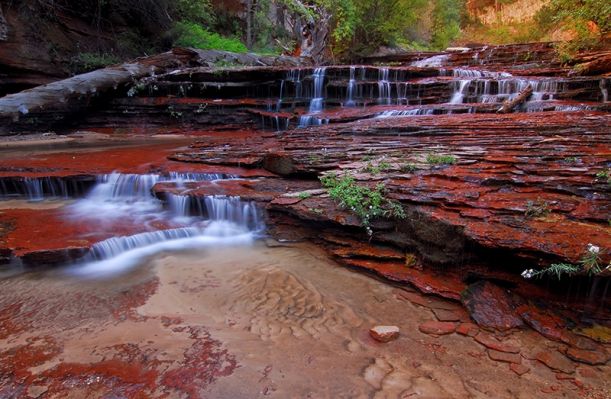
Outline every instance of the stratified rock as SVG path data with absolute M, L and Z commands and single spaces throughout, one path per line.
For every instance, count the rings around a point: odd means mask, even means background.
M 475 341 L 485 346 L 486 348 L 501 352 L 510 353 L 516 354 L 521 352 L 519 348 L 499 341 L 490 335 L 488 334 L 480 333 L 474 337 Z
M 457 327 L 456 332 L 459 334 L 467 336 L 472 337 L 476 336 L 479 332 L 479 330 L 478 326 L 472 323 L 462 323 Z
M 522 320 L 516 312 L 514 302 L 508 291 L 487 281 L 479 281 L 469 286 L 462 296 L 462 302 L 469 311 L 471 316 L 477 323 L 480 327 L 502 330 L 506 330 L 521 327 L 524 325 Z
M 584 350 L 573 348 L 569 348 L 566 353 L 569 358 L 573 360 L 591 365 L 603 365 L 607 363 L 611 358 L 609 354 L 605 349 L 601 347 L 596 351 L 592 351 Z
M 521 363 L 521 357 L 519 354 L 509 353 L 498 351 L 492 349 L 488 349 L 488 354 L 491 359 L 496 361 L 510 363 L 517 364 Z
M 395 326 L 385 326 L 381 325 L 373 327 L 369 331 L 371 337 L 380 342 L 385 343 L 397 339 L 399 335 L 400 331 L 399 327 Z
M 551 350 L 542 352 L 536 354 L 535 358 L 539 361 L 544 364 L 551 369 L 555 371 L 559 371 L 565 373 L 570 374 L 575 372 L 575 364 L 568 359 L 556 350 Z
M 449 322 L 429 321 L 419 325 L 419 330 L 423 333 L 433 335 L 445 335 L 453 333 L 457 327 L 457 323 Z

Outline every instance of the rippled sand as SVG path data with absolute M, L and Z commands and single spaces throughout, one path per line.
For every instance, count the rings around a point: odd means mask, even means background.
M 430 310 L 402 300 L 396 287 L 338 266 L 315 247 L 308 245 L 266 247 L 261 241 L 253 246 L 222 248 L 160 255 L 130 273 L 104 280 L 81 280 L 58 271 L 23 275 L 0 281 L 0 397 L 98 398 L 105 397 L 236 398 L 270 397 L 285 398 L 536 398 L 541 387 L 557 383 L 555 374 L 542 366 L 519 378 L 506 364 L 491 361 L 472 339 L 455 334 L 436 338 L 418 332 L 418 324 L 435 318 Z M 367 333 L 376 324 L 399 325 L 402 334 L 398 340 L 384 345 L 373 341 Z M 545 397 L 579 397 L 578 392 L 564 388 Z M 523 345 L 546 345 L 525 335 Z M 456 305 L 439 301 L 438 306 L 451 308 Z

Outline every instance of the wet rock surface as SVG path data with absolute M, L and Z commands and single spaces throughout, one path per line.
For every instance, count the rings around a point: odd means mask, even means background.
M 7 140 L 0 155 L 0 251 L 3 292 L 0 305 L 0 395 L 64 396 L 69 385 L 82 395 L 246 397 L 301 394 L 314 397 L 409 396 L 420 392 L 429 397 L 606 397 L 609 393 L 609 270 L 592 277 L 580 272 L 568 279 L 525 280 L 520 274 L 526 268 L 540 269 L 554 263 L 580 264 L 589 243 L 601 248 L 601 264 L 610 262 L 609 195 L 609 135 L 608 80 L 605 76 L 569 77 L 567 68 L 555 64 L 546 45 L 474 51 L 445 57 L 447 64 L 431 65 L 430 54 L 412 55 L 399 67 L 341 66 L 324 69 L 281 65 L 213 71 L 205 66 L 186 67 L 139 81 L 130 95 L 109 98 L 106 106 L 71 120 L 82 128 L 53 138 L 38 134 L 33 140 Z M 238 209 L 244 224 L 265 221 L 268 246 L 255 253 L 231 249 L 218 255 L 163 252 L 143 261 L 113 284 L 69 285 L 40 271 L 45 295 L 40 299 L 35 279 L 18 272 L 80 259 L 103 239 L 184 227 L 189 217 L 211 218 Z M 121 174 L 165 218 L 139 218 L 129 212 L 107 227 L 104 212 L 89 212 L 98 218 L 70 219 L 73 206 L 112 174 Z M 356 185 L 381 192 L 403 210 L 405 218 L 373 218 L 365 230 L 363 220 L 333 199 L 318 179 L 329 174 L 352 176 Z M 514 96 L 522 85 L 533 84 L 535 97 L 511 114 L 495 115 L 501 100 Z M 368 329 L 389 324 L 402 332 L 386 345 L 379 345 Z M 305 260 L 297 241 L 310 241 L 325 250 Z M 540 65 L 507 67 L 530 51 L 540 57 Z M 331 382 L 327 370 L 347 369 Z M 222 208 L 233 201 L 243 203 L 241 208 Z M 94 351 L 79 346 L 93 339 Z

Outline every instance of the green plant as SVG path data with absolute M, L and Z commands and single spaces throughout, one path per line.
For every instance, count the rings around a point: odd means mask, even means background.
M 417 169 L 416 165 L 415 165 L 411 163 L 406 163 L 402 165 L 401 164 L 400 171 L 406 173 L 412 173 L 416 171 Z
M 299 199 L 303 200 L 307 199 L 311 197 L 311 193 L 307 192 L 302 192 L 298 194 Z
M 361 171 L 365 173 L 376 174 L 382 173 L 381 172 L 390 170 L 392 168 L 391 164 L 385 161 L 383 161 L 376 164 L 372 164 L 370 161 Z
M 431 165 L 451 165 L 456 163 L 456 157 L 455 157 L 451 155 L 440 155 L 429 153 L 426 158 L 426 162 Z
M 524 214 L 526 218 L 532 218 L 543 217 L 548 216 L 551 211 L 548 202 L 539 198 L 535 201 L 529 200 L 526 204 L 526 208 Z
M 81 73 L 90 71 L 95 70 L 106 67 L 110 65 L 119 63 L 120 62 L 119 58 L 114 55 L 110 54 L 104 54 L 87 52 L 83 52 L 77 54 L 71 61 L 72 69 L 74 73 Z
M 611 167 L 606 169 L 598 172 L 595 176 L 596 181 L 605 182 L 611 185 Z
M 599 247 L 590 243 L 587 245 L 585 253 L 582 256 L 578 264 L 561 263 L 553 264 L 541 270 L 527 269 L 522 272 L 522 277 L 529 279 L 534 277 L 546 275 L 551 275 L 560 280 L 563 275 L 571 276 L 581 272 L 587 273 L 591 275 L 596 275 L 607 269 L 611 268 L 611 263 L 605 267 L 601 265 L 603 253 Z
M 576 157 L 567 157 L 563 159 L 563 162 L 568 163 L 575 164 L 580 162 L 580 158 Z
M 167 111 L 172 118 L 177 119 L 181 119 L 183 115 L 183 113 L 179 111 L 177 111 L 173 105 L 169 105 L 167 109 Z
M 319 208 L 309 208 L 309 211 L 317 215 L 322 215 L 324 213 L 323 209 Z
M 397 202 L 386 198 L 384 194 L 385 188 L 384 184 L 379 184 L 373 189 L 357 184 L 352 176 L 346 175 L 339 177 L 334 174 L 327 174 L 320 178 L 322 184 L 328 191 L 330 197 L 338 203 L 341 208 L 351 211 L 359 218 L 362 224 L 366 229 L 368 234 L 371 235 L 372 231 L 370 227 L 370 221 L 378 217 L 386 217 L 400 219 L 404 219 L 406 216 L 402 206 Z
M 239 39 L 224 37 L 217 33 L 206 30 L 202 26 L 192 22 L 179 22 L 175 25 L 174 32 L 177 37 L 175 41 L 175 46 L 190 47 L 201 49 L 210 49 L 228 51 L 238 53 L 244 53 L 248 51 L 245 45 Z

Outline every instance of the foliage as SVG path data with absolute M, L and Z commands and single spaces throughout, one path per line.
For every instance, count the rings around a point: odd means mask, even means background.
M 406 163 L 402 165 L 401 164 L 400 171 L 406 173 L 412 173 L 416 171 L 417 169 L 416 165 L 415 165 L 411 163 Z
M 365 173 L 376 174 L 378 174 L 382 172 L 387 171 L 391 169 L 391 164 L 385 161 L 382 161 L 374 165 L 372 162 L 368 162 L 367 164 L 361 171 Z
M 595 176 L 596 181 L 605 182 L 609 184 L 611 184 L 611 168 L 608 168 L 597 173 Z
M 548 267 L 544 269 L 536 271 L 533 269 L 527 269 L 522 272 L 522 277 L 529 279 L 533 277 L 547 275 L 551 275 L 560 280 L 563 275 L 571 276 L 581 272 L 584 272 L 593 275 L 599 274 L 603 271 L 611 268 L 611 264 L 603 268 L 601 264 L 603 251 L 599 247 L 592 244 L 588 244 L 585 252 L 577 265 L 566 263 L 562 263 L 552 264 Z
M 460 33 L 461 12 L 464 8 L 464 0 L 436 0 L 433 12 L 433 24 L 431 46 L 437 49 L 445 49 Z
M 441 155 L 429 153 L 426 158 L 426 162 L 431 165 L 451 165 L 456 163 L 456 157 L 455 157 L 451 155 Z
M 564 25 L 570 27 L 577 34 L 573 40 L 557 43 L 556 48 L 560 60 L 564 63 L 568 63 L 572 61 L 577 52 L 597 47 L 600 43 L 602 38 L 611 31 L 611 3 L 607 0 L 551 0 L 549 4 L 542 9 L 537 15 L 537 21 L 543 28 L 552 29 Z M 593 22 L 597 27 L 592 26 Z
M 346 175 L 339 177 L 334 174 L 328 174 L 320 178 L 322 184 L 328 191 L 331 198 L 337 202 L 341 208 L 349 210 L 356 214 L 367 231 L 370 236 L 372 233 L 370 226 L 370 221 L 378 217 L 390 217 L 403 220 L 406 216 L 402 206 L 397 202 L 386 198 L 384 194 L 385 188 L 384 184 L 379 184 L 373 189 L 357 184 L 352 176 Z
M 529 200 L 526 204 L 526 208 L 524 214 L 526 218 L 531 218 L 544 217 L 548 215 L 551 211 L 549 207 L 549 203 L 539 198 L 535 201 Z
M 114 55 L 110 54 L 102 53 L 104 54 L 97 53 L 83 52 L 78 54 L 71 60 L 71 68 L 74 73 L 80 73 L 87 72 L 106 67 L 110 65 L 116 64 L 120 62 L 119 58 Z
M 239 53 L 248 52 L 246 47 L 239 39 L 224 37 L 215 32 L 211 32 L 205 29 L 200 25 L 190 22 L 180 22 L 176 24 L 175 31 L 177 38 L 174 43 L 179 46 L 190 47 L 201 49 L 211 49 L 229 51 Z
M 311 197 L 311 193 L 307 192 L 300 192 L 298 196 L 299 199 L 303 200 L 307 199 Z

